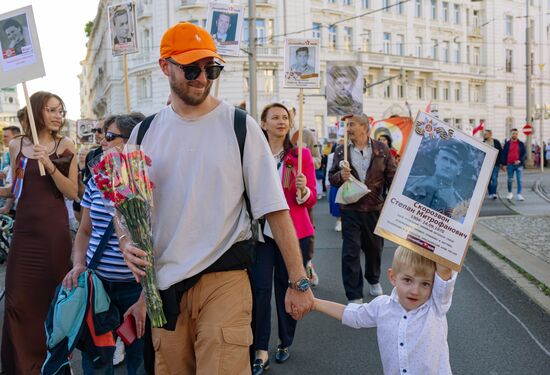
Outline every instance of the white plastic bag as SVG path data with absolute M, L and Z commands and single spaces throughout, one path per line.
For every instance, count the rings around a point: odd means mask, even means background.
M 352 175 L 351 175 L 349 179 L 341 185 L 337 192 L 335 200 L 336 203 L 343 204 L 345 205 L 355 203 L 370 191 L 366 185 L 358 180 Z

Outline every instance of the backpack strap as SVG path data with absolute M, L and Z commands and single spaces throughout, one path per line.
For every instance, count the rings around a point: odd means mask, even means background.
M 143 139 L 152 122 L 156 115 L 157 114 L 154 114 L 149 116 L 142 121 L 138 130 L 138 133 L 136 143 L 137 145 L 141 145 Z
M 109 240 L 114 232 L 114 219 L 111 220 L 102 237 L 87 268 L 93 270 L 95 270 L 104 251 L 106 247 Z
M 243 110 L 235 107 L 234 118 L 234 131 L 238 142 L 240 154 L 241 166 L 243 165 L 244 152 L 244 148 L 247 134 L 246 121 L 247 113 Z M 253 219 L 251 209 L 250 199 L 249 198 L 246 189 L 246 184 L 245 189 L 243 195 L 245 201 L 248 214 L 251 220 Z M 244 173 L 243 175 L 243 182 L 244 180 Z

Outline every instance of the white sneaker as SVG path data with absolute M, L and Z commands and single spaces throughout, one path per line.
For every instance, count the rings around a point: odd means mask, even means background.
M 497 194 L 493 194 L 492 197 L 493 200 L 496 200 L 498 198 Z
M 319 283 L 319 278 L 317 274 L 311 261 L 311 260 L 307 262 L 306 267 L 306 272 L 309 280 L 312 287 L 317 287 Z
M 379 296 L 383 294 L 383 291 L 381 286 L 380 283 L 375 283 L 377 284 L 369 284 L 369 293 L 370 295 L 375 297 Z
M 364 304 L 363 303 L 363 298 L 361 298 L 357 299 L 349 300 L 348 303 Z
M 342 224 L 341 220 L 338 220 L 335 225 L 334 230 L 338 232 L 341 232 L 342 230 Z
M 115 350 L 113 358 L 113 365 L 115 366 L 120 364 L 124 361 L 125 357 L 125 348 L 124 344 L 119 337 L 118 339 L 117 337 L 116 343 Z
M 506 196 L 507 200 L 512 200 L 513 198 L 513 193 L 509 192 L 511 193 L 508 193 L 507 198 Z
M 521 194 L 517 194 L 517 198 L 516 196 L 517 201 L 524 201 L 525 199 Z

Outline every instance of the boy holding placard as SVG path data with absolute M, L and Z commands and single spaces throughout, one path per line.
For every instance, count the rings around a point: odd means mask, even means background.
M 390 296 L 384 295 L 377 297 L 369 303 L 361 304 L 350 303 L 346 306 L 333 302 L 315 299 L 314 309 L 340 320 L 345 325 L 355 328 L 364 328 L 377 327 L 378 345 L 385 374 L 451 374 L 447 336 L 447 325 L 446 314 L 450 307 L 457 273 L 412 251 L 400 246 L 395 252 L 392 264 L 392 268 L 388 269 L 388 277 L 394 288 Z

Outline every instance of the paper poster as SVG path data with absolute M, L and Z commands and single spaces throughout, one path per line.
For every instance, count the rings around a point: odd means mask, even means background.
M 209 3 L 208 14 L 206 28 L 210 33 L 216 43 L 218 55 L 226 56 L 239 56 L 244 16 L 244 6 L 233 4 Z
M 291 88 L 320 88 L 320 43 L 319 39 L 285 39 L 284 72 L 284 87 Z
M 0 77 L 0 88 L 12 86 L 22 82 L 27 81 L 44 76 L 45 73 L 36 26 L 31 5 L 0 15 L 0 48 L 1 52 Z
M 424 112 L 419 112 L 414 123 L 414 127 L 391 186 L 375 230 L 375 233 L 457 271 L 461 269 L 494 165 L 498 151 L 484 143 L 446 124 L 442 121 Z
M 94 136 L 93 130 L 96 126 L 98 124 L 98 120 L 85 119 L 81 119 L 76 121 L 77 135 L 79 139 L 80 139 L 81 143 L 92 143 Z
M 138 47 L 135 8 L 134 4 L 130 2 L 111 6 L 108 9 L 108 13 L 110 37 L 113 56 L 119 56 L 125 54 L 130 54 L 139 52 Z
M 327 62 L 327 81 L 326 86 L 327 108 L 327 114 L 330 116 L 336 116 L 341 117 L 347 115 L 363 113 L 363 77 L 361 67 L 355 62 Z

